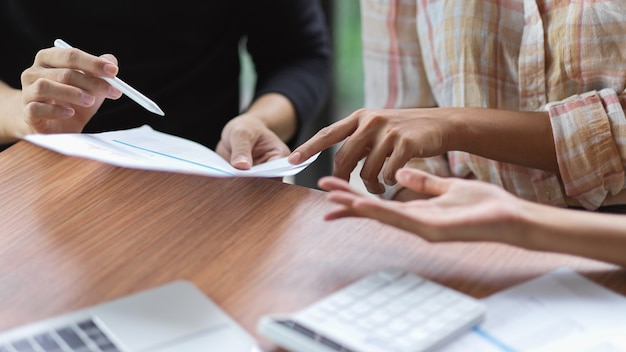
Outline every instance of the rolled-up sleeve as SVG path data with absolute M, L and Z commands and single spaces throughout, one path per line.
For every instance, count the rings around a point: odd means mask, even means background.
M 624 92 L 620 96 L 611 88 L 573 96 L 560 102 L 553 102 L 547 106 L 552 127 L 559 169 L 566 194 L 580 202 L 586 208 L 592 210 L 600 207 L 608 194 L 614 195 L 624 190 L 624 170 L 626 166 L 626 118 L 624 114 Z

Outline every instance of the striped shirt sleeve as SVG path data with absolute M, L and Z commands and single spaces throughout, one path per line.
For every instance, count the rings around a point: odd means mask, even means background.
M 624 98 L 620 101 L 620 96 L 612 89 L 604 89 L 570 97 L 562 101 L 549 104 L 546 109 L 549 111 L 557 155 L 557 159 L 562 180 L 567 195 L 577 200 L 587 209 L 595 209 L 600 206 L 608 194 L 615 195 L 624 189 L 624 170 L 626 166 L 626 119 L 623 106 Z

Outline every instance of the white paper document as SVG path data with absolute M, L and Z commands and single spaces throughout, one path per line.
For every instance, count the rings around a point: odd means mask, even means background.
M 483 300 L 487 305 L 487 315 L 483 323 L 462 337 L 441 349 L 446 352 L 474 351 L 487 352 L 534 351 L 603 352 L 626 351 L 626 298 L 587 279 L 568 268 L 562 268 L 548 274 L 495 294 Z
M 297 174 L 315 161 L 319 153 L 299 165 L 293 165 L 288 162 L 286 157 L 253 166 L 250 170 L 240 170 L 235 168 L 227 161 L 210 149 L 193 141 L 154 130 L 149 126 L 145 125 L 134 129 L 90 134 L 34 134 L 26 136 L 26 140 L 38 145 L 66 155 L 88 158 L 122 167 L 151 170 L 197 174 L 215 177 L 265 177 L 269 178 L 289 176 Z

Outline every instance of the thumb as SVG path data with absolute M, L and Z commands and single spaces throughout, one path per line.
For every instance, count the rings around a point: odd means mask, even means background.
M 252 147 L 250 141 L 245 139 L 239 140 L 238 138 L 234 138 L 231 140 L 232 146 L 230 160 L 231 165 L 236 168 L 243 170 L 247 170 L 251 168 L 253 163 L 252 158 Z
M 399 184 L 416 192 L 426 194 L 433 196 L 438 196 L 444 193 L 448 190 L 450 181 L 447 179 L 433 175 L 417 169 L 400 168 L 396 173 L 396 178 Z

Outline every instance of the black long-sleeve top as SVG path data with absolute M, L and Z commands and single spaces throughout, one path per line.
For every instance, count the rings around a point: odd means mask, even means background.
M 240 113 L 240 71 L 239 46 L 243 37 L 254 63 L 257 78 L 255 96 L 270 92 L 283 94 L 294 104 L 300 126 L 317 113 L 326 98 L 329 85 L 331 66 L 331 51 L 326 22 L 317 0 L 245 0 L 211 1 L 183 0 L 174 1 L 150 0 L 113 0 L 102 2 L 79 0 L 52 1 L 46 0 L 0 0 L 0 35 L 3 51 L 0 55 L 0 79 L 19 89 L 21 72 L 32 64 L 37 50 L 52 46 L 55 38 L 62 38 L 73 46 L 96 55 L 111 53 L 118 58 L 120 70 L 118 76 L 156 102 L 167 113 L 164 119 L 150 113 L 125 96 L 116 101 L 106 101 L 83 131 L 88 132 L 122 129 L 148 124 L 155 129 L 197 141 L 213 149 L 219 140 L 221 131 L 226 122 Z

